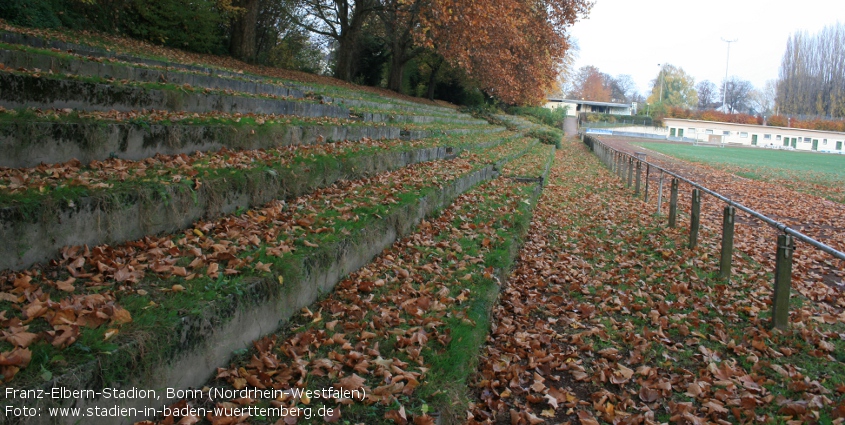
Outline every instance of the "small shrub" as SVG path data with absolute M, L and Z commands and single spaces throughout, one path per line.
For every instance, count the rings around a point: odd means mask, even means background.
M 62 0 L 2 0 L 0 3 L 0 19 L 3 19 L 14 25 L 26 26 L 36 28 L 57 28 L 63 26 L 74 26 L 75 20 L 79 19 L 78 13 L 66 2 Z
M 567 115 L 567 108 L 526 107 L 513 107 L 507 111 L 512 114 L 526 116 L 534 119 L 533 121 L 555 128 L 563 128 L 564 119 Z
M 559 150 L 561 147 L 561 142 L 563 138 L 563 134 L 562 131 L 552 128 L 536 128 L 529 131 L 528 134 L 531 138 L 532 137 L 539 139 L 541 143 L 552 145 Z

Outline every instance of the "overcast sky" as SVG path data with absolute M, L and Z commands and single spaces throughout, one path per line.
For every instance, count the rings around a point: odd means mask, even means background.
M 666 63 L 681 67 L 698 82 L 706 79 L 720 85 L 725 75 L 727 44 L 720 39 L 737 39 L 730 47 L 729 75 L 751 81 L 755 87 L 762 88 L 767 80 L 776 79 L 788 37 L 796 31 L 817 32 L 826 26 L 845 21 L 845 0 L 800 0 L 796 1 L 772 0 L 707 0 L 694 2 L 685 0 L 597 0 L 588 18 L 574 24 L 570 32 L 581 48 L 574 69 L 589 65 L 596 66 L 600 71 L 611 75 L 628 74 L 632 76 L 640 92 L 646 95 L 659 71 L 659 64 Z

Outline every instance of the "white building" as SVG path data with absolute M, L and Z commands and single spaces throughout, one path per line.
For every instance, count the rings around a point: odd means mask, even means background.
M 577 116 L 580 112 L 609 114 L 616 115 L 631 115 L 636 114 L 637 106 L 636 102 L 629 104 L 614 103 L 567 99 L 560 98 L 548 97 L 545 107 L 551 109 L 562 107 L 568 107 L 567 116 Z
M 845 144 L 845 133 L 829 131 L 755 125 L 671 118 L 664 118 L 663 122 L 668 131 L 668 138 L 682 138 L 705 142 L 734 144 L 775 148 L 788 148 L 800 150 L 831 152 L 843 152 L 843 144 Z

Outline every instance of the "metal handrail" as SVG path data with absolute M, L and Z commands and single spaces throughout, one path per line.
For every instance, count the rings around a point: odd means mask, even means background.
M 613 148 L 598 140 L 585 134 L 584 140 L 599 144 L 603 146 L 603 148 L 631 158 L 635 159 L 684 182 L 712 196 L 725 202 L 729 205 L 735 208 L 743 211 L 784 233 L 792 236 L 796 239 L 806 243 L 839 259 L 845 260 L 845 253 L 836 249 L 798 231 L 759 212 L 732 200 L 689 179 L 650 162 L 641 160 L 630 154 Z

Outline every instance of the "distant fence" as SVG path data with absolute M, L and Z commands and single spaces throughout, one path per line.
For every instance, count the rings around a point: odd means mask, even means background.
M 588 119 L 584 119 L 581 121 L 584 126 L 595 128 L 617 127 L 628 126 L 639 126 L 661 128 L 654 126 L 654 122 L 652 119 L 631 117 L 629 116 L 620 116 L 613 121 L 589 121 Z
M 695 143 L 697 139 L 685 137 L 680 137 L 670 136 L 664 132 L 656 131 L 651 132 L 645 131 L 634 131 L 628 127 L 618 126 L 614 127 L 608 126 L 603 126 L 595 127 L 591 125 L 595 123 L 588 123 L 583 125 L 585 134 L 594 134 L 609 135 L 660 140 L 664 140 Z M 659 130 L 661 128 L 655 128 L 655 130 Z
M 640 195 L 642 174 L 645 173 L 645 201 L 648 202 L 649 173 L 660 172 L 659 179 L 657 213 L 661 213 L 664 179 L 665 175 L 671 177 L 668 227 L 676 227 L 677 219 L 679 183 L 683 182 L 692 187 L 692 197 L 690 213 L 690 221 L 689 248 L 697 247 L 700 222 L 701 192 L 706 193 L 725 203 L 723 215 L 720 267 L 720 277 L 726 279 L 730 278 L 733 249 L 733 240 L 736 209 L 743 211 L 781 232 L 777 239 L 775 276 L 772 306 L 772 325 L 775 329 L 788 327 L 789 319 L 788 306 L 791 286 L 792 258 L 795 249 L 794 242 L 798 240 L 808 244 L 841 260 L 845 260 L 845 253 L 835 249 L 763 214 L 730 199 L 691 180 L 644 160 L 644 155 L 631 155 L 612 148 L 588 134 L 581 133 L 582 140 L 603 163 L 623 180 L 627 180 L 627 187 L 634 185 L 635 194 Z

